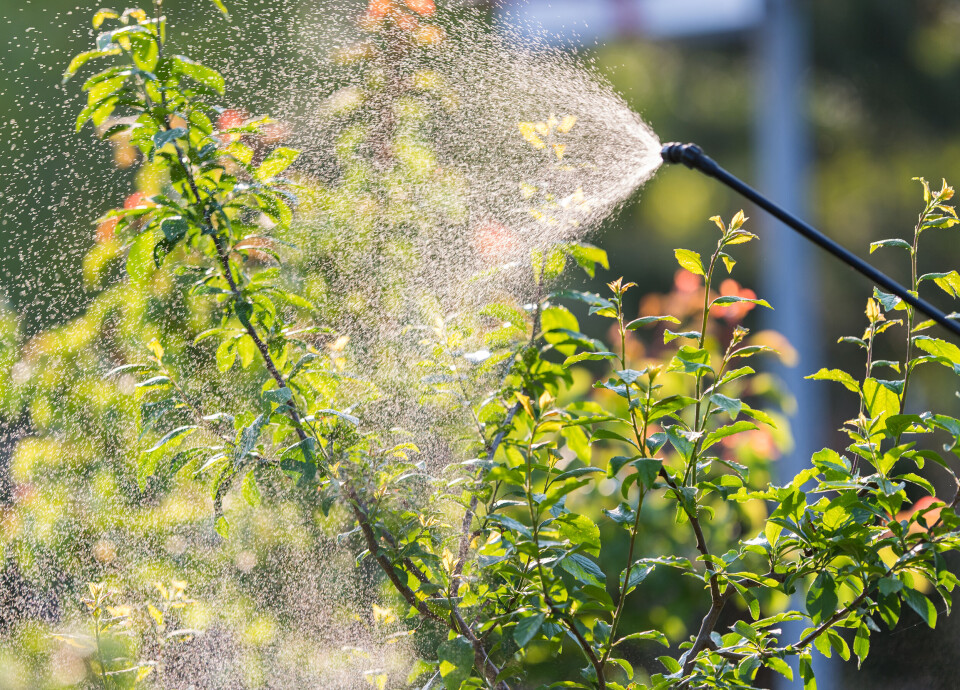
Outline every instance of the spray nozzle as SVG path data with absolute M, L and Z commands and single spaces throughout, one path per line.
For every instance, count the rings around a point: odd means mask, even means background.
M 681 163 L 689 168 L 698 170 L 714 177 L 719 167 L 698 145 L 692 143 L 684 144 L 677 142 L 671 142 L 663 146 L 661 150 L 661 157 L 665 163 Z

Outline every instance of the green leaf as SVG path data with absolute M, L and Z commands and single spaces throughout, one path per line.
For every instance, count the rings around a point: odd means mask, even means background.
M 830 571 L 823 570 L 815 578 L 808 591 L 806 598 L 806 604 L 807 610 L 815 624 L 819 624 L 834 614 L 837 610 L 838 602 L 836 583 Z
M 914 337 L 913 341 L 917 347 L 936 357 L 946 360 L 944 363 L 960 372 L 960 348 L 953 344 L 945 341 L 927 336 L 919 335 Z
M 161 267 L 164 259 L 175 247 L 178 242 L 184 237 L 189 229 L 189 225 L 186 221 L 179 217 L 172 217 L 164 220 L 159 227 L 163 236 L 155 245 L 153 249 L 153 257 L 154 263 L 157 268 Z
M 630 463 L 636 468 L 639 482 L 645 489 L 652 489 L 656 481 L 663 466 L 661 461 L 655 458 L 640 458 Z
M 634 563 L 629 569 L 629 577 L 624 581 L 628 574 L 626 567 L 620 574 L 621 591 L 620 596 L 626 596 L 632 592 L 648 575 L 654 571 L 655 565 L 645 563 L 642 559 Z
M 599 558 L 601 545 L 599 528 L 588 516 L 574 514 L 567 514 L 558 519 L 558 530 L 561 538 L 570 542 L 575 546 L 581 546 L 584 552 Z
M 715 299 L 710 305 L 711 307 L 716 306 L 720 306 L 745 302 L 755 304 L 773 309 L 771 305 L 766 300 L 760 299 L 745 298 L 738 296 L 722 296 Z
M 592 361 L 596 361 L 608 359 L 613 359 L 617 357 L 615 353 L 607 351 L 602 352 L 584 352 L 569 357 L 563 362 L 562 366 L 566 368 L 574 364 L 587 360 Z
M 284 171 L 295 161 L 299 154 L 299 152 L 290 148 L 280 147 L 271 152 L 256 171 L 255 175 L 258 180 L 263 181 L 269 181 Z
M 950 296 L 954 298 L 960 297 L 960 273 L 954 270 L 947 273 L 932 273 L 926 274 L 920 277 L 918 282 L 922 282 L 925 280 L 932 280 L 945 292 Z
M 323 408 L 315 411 L 313 417 L 330 416 L 335 416 L 345 421 L 354 426 L 358 426 L 361 420 L 357 417 L 344 412 L 333 409 Z
M 812 664 L 811 658 L 809 654 L 800 655 L 799 662 L 799 669 L 803 684 L 803 690 L 817 690 L 817 684 Z
M 564 249 L 587 274 L 592 279 L 595 275 L 596 265 L 599 264 L 605 269 L 609 269 L 609 263 L 606 251 L 590 244 L 577 243 L 565 245 Z
M 647 631 L 632 633 L 622 637 L 615 642 L 612 646 L 616 646 L 624 642 L 634 640 L 653 640 L 666 647 L 669 647 L 669 640 L 665 634 L 658 630 L 647 630 Z
M 870 631 L 866 624 L 861 623 L 857 630 L 854 640 L 853 647 L 853 651 L 858 660 L 858 669 L 862 667 L 862 664 L 868 655 L 870 646 Z
M 863 385 L 863 398 L 870 417 L 874 418 L 882 414 L 886 416 L 897 415 L 900 411 L 900 399 L 898 394 L 888 386 L 873 378 L 865 378 Z
M 222 373 L 231 369 L 237 358 L 236 340 L 232 338 L 221 342 L 216 351 L 215 358 L 218 370 Z
M 736 261 L 726 253 L 721 253 L 720 256 L 725 266 L 728 274 L 731 274 L 733 269 L 736 265 Z
M 218 8 L 223 15 L 228 16 L 229 12 L 225 4 L 222 0 L 212 0 L 213 4 Z
M 154 146 L 158 150 L 171 143 L 186 136 L 188 132 L 187 128 L 179 127 L 168 130 L 164 130 L 156 133 L 153 138 Z
M 804 377 L 808 379 L 834 381 L 840 383 L 850 391 L 856 393 L 860 393 L 860 388 L 858 383 L 851 375 L 844 371 L 837 369 L 830 369 L 822 368 L 817 373 Z
M 709 353 L 706 349 L 700 349 L 690 346 L 683 346 L 674 357 L 671 361 L 668 370 L 671 371 L 678 371 L 689 374 L 706 373 L 712 373 L 712 369 L 709 365 L 710 358 Z
M 742 408 L 742 404 L 741 400 L 732 398 L 715 392 L 709 399 L 714 406 L 727 413 L 731 419 L 735 419 L 739 415 Z
M 178 71 L 184 75 L 212 89 L 219 94 L 223 95 L 225 91 L 225 82 L 223 76 L 215 70 L 205 66 L 191 59 L 181 55 L 175 55 L 174 62 Z
M 545 614 L 541 612 L 534 615 L 523 618 L 518 622 L 513 632 L 514 641 L 521 648 L 525 647 L 539 632 L 546 618 Z
M 278 405 L 284 405 L 292 400 L 292 392 L 290 388 L 285 386 L 286 387 L 273 389 L 266 392 L 262 396 L 264 401 Z
M 594 307 L 607 308 L 613 308 L 614 304 L 608 300 L 594 293 L 585 292 L 565 289 L 553 293 L 552 298 L 559 298 L 570 299 L 582 302 Z
M 239 441 L 234 449 L 233 458 L 235 463 L 239 463 L 245 460 L 248 455 L 252 452 L 268 419 L 268 415 L 262 413 L 248 426 L 241 432 Z
M 702 451 L 707 449 L 722 439 L 749 430 L 754 430 L 758 428 L 754 423 L 747 421 L 740 421 L 733 424 L 721 427 L 707 434 L 702 443 Z
M 247 473 L 242 482 L 241 489 L 241 494 L 245 501 L 252 507 L 257 507 L 261 505 L 261 498 L 253 469 Z
M 936 628 L 937 616 L 937 610 L 931 601 L 924 595 L 918 591 L 911 588 L 904 588 L 902 595 L 904 600 L 924 621 L 931 629 Z
M 257 352 L 256 344 L 248 334 L 245 334 L 236 340 L 236 349 L 241 361 L 241 366 L 244 370 L 249 367 L 255 359 Z
M 624 525 L 633 523 L 636 517 L 635 511 L 626 503 L 621 503 L 613 510 L 605 510 L 603 511 L 610 519 L 619 524 L 624 524 Z
M 677 660 L 671 657 L 667 656 L 662 656 L 657 659 L 670 673 L 677 673 L 681 670 L 681 666 Z
M 886 239 L 870 243 L 870 251 L 871 255 L 876 249 L 883 247 L 894 247 L 906 249 L 912 253 L 912 245 L 903 239 L 895 238 L 891 239 Z
M 591 585 L 603 588 L 605 576 L 603 572 L 597 564 L 585 555 L 575 553 L 569 555 L 561 561 L 561 566 L 576 579 L 583 584 Z
M 118 55 L 122 52 L 119 48 L 107 50 L 93 50 L 78 54 L 71 61 L 63 76 L 63 82 L 65 83 L 74 77 L 79 70 L 88 62 L 92 59 L 109 56 Z
M 474 659 L 474 648 L 468 639 L 461 635 L 440 644 L 437 651 L 440 663 L 439 670 L 446 690 L 460 690 L 462 685 L 471 675 Z
M 626 330 L 637 330 L 638 328 L 659 322 L 668 322 L 676 324 L 682 323 L 676 317 L 667 315 L 668 316 L 651 316 L 641 317 L 630 322 L 626 326 Z
M 763 664 L 780 674 L 792 682 L 793 679 L 793 671 L 791 668 L 782 658 L 774 656 L 769 656 L 764 658 Z
M 903 588 L 903 584 L 898 578 L 884 577 L 879 580 L 878 585 L 879 592 L 885 596 L 900 592 Z
M 664 398 L 656 402 L 651 408 L 647 418 L 648 422 L 657 420 L 672 414 L 689 406 L 696 402 L 693 398 L 680 395 L 672 395 Z
M 176 428 L 170 431 L 166 434 L 149 449 L 145 452 L 149 454 L 157 453 L 172 443 L 181 441 L 188 436 L 195 432 L 199 428 L 195 425 L 188 425 Z
M 99 29 L 107 19 L 118 19 L 121 17 L 117 12 L 109 10 L 99 10 L 94 16 L 92 20 L 93 29 Z
M 126 266 L 129 275 L 134 283 L 142 283 L 153 276 L 156 266 L 154 259 L 154 248 L 158 240 L 157 231 L 153 228 L 149 228 L 137 236 L 130 248 L 127 259 Z
M 680 338 L 689 339 L 699 339 L 701 335 L 700 331 L 675 332 L 669 329 L 666 329 L 663 336 L 663 341 L 665 345 L 675 340 Z
M 665 428 L 664 430 L 671 444 L 678 453 L 685 459 L 689 459 L 695 445 L 695 441 L 700 434 L 689 431 L 679 425 L 674 425 Z
M 676 249 L 675 252 L 676 259 L 681 267 L 697 275 L 705 276 L 705 273 L 700 255 L 692 250 L 682 249 Z

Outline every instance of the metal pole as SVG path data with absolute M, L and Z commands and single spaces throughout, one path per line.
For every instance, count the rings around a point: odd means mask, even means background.
M 780 366 L 775 371 L 797 402 L 792 420 L 793 450 L 777 462 L 775 470 L 779 480 L 787 481 L 810 465 L 811 456 L 826 445 L 827 425 L 825 388 L 803 378 L 819 369 L 823 360 L 816 258 L 810 243 L 770 218 L 759 218 L 760 228 L 765 235 L 761 243 L 760 292 L 776 309 L 765 315 L 767 326 L 783 334 L 796 348 L 799 362 L 792 368 Z M 799 0 L 767 0 L 765 18 L 756 31 L 757 89 L 757 171 L 760 190 L 781 202 L 787 208 L 805 216 L 808 205 L 809 140 L 806 123 L 805 70 L 809 62 L 807 52 L 807 29 Z M 814 669 L 820 690 L 838 690 L 841 670 L 836 663 L 815 654 Z M 792 683 L 776 675 L 776 689 L 801 688 L 798 661 L 790 659 L 795 679 Z M 788 622 L 782 627 L 785 639 L 798 639 L 804 627 L 803 622 Z M 805 607 L 802 590 L 794 598 L 792 605 L 801 609 Z

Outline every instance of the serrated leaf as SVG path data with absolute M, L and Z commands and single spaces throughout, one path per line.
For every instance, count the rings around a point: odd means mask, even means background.
M 443 680 L 444 687 L 448 690 L 460 690 L 461 685 L 469 678 L 473 667 L 473 646 L 468 639 L 461 634 L 454 638 L 441 643 L 437 650 L 437 654 L 440 659 L 440 676 Z
M 142 283 L 154 275 L 156 267 L 154 259 L 154 248 L 158 240 L 158 236 L 155 228 L 149 228 L 136 237 L 128 253 L 126 265 L 127 272 L 134 283 Z
M 921 276 L 918 282 L 922 282 L 926 280 L 933 280 L 935 284 L 950 296 L 954 298 L 960 297 L 960 274 L 956 270 L 945 273 L 929 273 Z
M 918 591 L 911 588 L 904 588 L 902 596 L 904 600 L 923 620 L 931 629 L 936 627 L 938 614 L 936 608 L 930 600 L 924 595 Z
M 513 632 L 513 637 L 518 647 L 523 648 L 538 634 L 544 622 L 546 617 L 544 613 L 537 613 L 537 614 L 523 618 L 518 622 Z
M 197 82 L 210 88 L 222 96 L 225 91 L 225 82 L 223 77 L 220 73 L 213 69 L 205 66 L 187 57 L 180 55 L 174 57 L 175 65 L 179 71 Z
M 731 257 L 725 253 L 721 253 L 720 256 L 728 273 L 731 274 L 733 269 L 736 265 L 736 261 Z
M 827 619 L 836 612 L 838 605 L 838 599 L 836 583 L 832 574 L 825 570 L 820 572 L 811 584 L 806 597 L 806 607 L 815 625 Z
M 194 425 L 187 425 L 173 429 L 166 434 L 149 449 L 145 453 L 152 454 L 158 452 L 170 444 L 176 442 L 181 441 L 199 428 Z
M 869 654 L 870 642 L 870 629 L 862 622 L 857 630 L 854 640 L 853 647 L 853 651 L 858 660 L 858 669 L 862 667 L 863 662 Z
M 704 276 L 705 273 L 700 255 L 692 250 L 682 249 L 676 249 L 675 252 L 676 259 L 681 267 L 697 275 Z
M 758 305 L 773 309 L 771 305 L 766 300 L 760 299 L 746 298 L 738 296 L 722 296 L 715 299 L 710 306 L 720 306 L 744 302 Z
M 267 181 L 272 179 L 287 169 L 296 159 L 299 155 L 299 151 L 284 147 L 280 147 L 271 152 L 263 162 L 257 169 L 255 173 L 258 180 Z
M 666 647 L 669 647 L 669 641 L 665 634 L 658 630 L 647 630 L 647 631 L 632 633 L 622 637 L 615 642 L 613 646 L 616 646 L 624 642 L 634 640 L 652 640 Z
M 863 398 L 870 417 L 875 418 L 882 414 L 886 416 L 897 415 L 900 411 L 900 401 L 899 396 L 892 388 L 881 381 L 873 378 L 865 378 L 863 385 Z
M 850 391 L 856 393 L 860 393 L 860 387 L 856 380 L 851 375 L 844 371 L 837 369 L 830 369 L 822 368 L 817 373 L 804 377 L 807 379 L 832 381 L 840 383 Z
M 871 254 L 876 250 L 882 247 L 894 247 L 906 249 L 912 253 L 912 245 L 908 242 L 902 239 L 896 238 L 891 239 L 886 239 L 870 243 L 870 252 Z
M 660 322 L 668 322 L 676 324 L 681 323 L 676 317 L 667 315 L 668 316 L 651 316 L 641 317 L 630 322 L 626 326 L 626 330 L 635 330 L 641 327 Z
M 728 425 L 719 428 L 709 433 L 705 436 L 701 447 L 704 451 L 722 439 L 749 430 L 755 430 L 758 428 L 754 423 L 744 420 Z
M 241 494 L 245 501 L 252 507 L 257 507 L 261 505 L 261 496 L 256 481 L 255 475 L 253 469 L 247 473 L 242 482 L 241 487 Z
M 613 352 L 606 351 L 602 352 L 583 352 L 566 358 L 562 365 L 565 368 L 577 363 L 584 361 L 596 361 L 608 359 L 614 359 L 618 356 Z

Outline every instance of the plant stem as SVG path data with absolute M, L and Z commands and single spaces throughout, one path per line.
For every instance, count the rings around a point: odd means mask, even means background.
M 630 539 L 623 582 L 610 630 L 608 644 L 601 658 L 601 665 L 605 664 L 612 651 L 614 640 L 622 615 L 627 597 L 627 587 L 634 564 L 634 554 L 640 523 L 640 519 L 646 490 L 641 486 L 633 524 L 630 533 Z M 648 384 L 642 431 L 638 428 L 635 411 L 632 404 L 632 396 L 629 385 L 626 386 L 628 408 L 635 437 L 639 447 L 640 457 L 647 457 L 646 443 L 647 421 L 653 385 L 652 378 Z M 622 301 L 618 301 L 618 324 L 621 344 L 620 359 L 622 369 L 627 369 L 626 354 L 626 330 L 622 310 Z
M 904 384 L 900 399 L 901 414 L 906 412 L 906 398 L 912 369 L 911 364 L 913 352 L 913 330 L 914 308 L 906 304 L 907 315 L 906 320 L 906 354 L 904 362 Z M 919 291 L 917 258 L 919 239 L 923 221 L 929 210 L 929 206 L 921 215 L 915 228 L 914 237 L 910 252 L 911 264 L 911 289 L 917 295 Z M 899 445 L 902 432 L 895 438 L 895 444 Z

